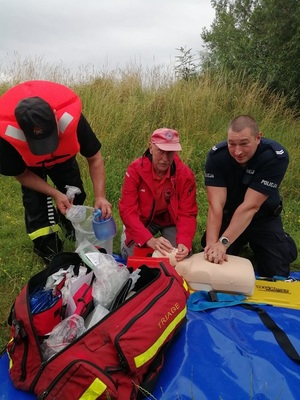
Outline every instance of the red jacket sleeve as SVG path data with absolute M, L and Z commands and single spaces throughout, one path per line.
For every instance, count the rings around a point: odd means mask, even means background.
M 138 200 L 139 196 L 139 190 L 141 179 L 135 167 L 138 161 L 134 161 L 128 168 L 125 174 L 124 182 L 122 188 L 121 198 L 119 202 L 119 213 L 124 225 L 126 226 L 126 236 L 127 238 L 126 243 L 128 246 L 128 240 L 131 241 L 132 240 L 139 245 L 142 246 L 153 236 L 149 230 L 145 226 L 140 217 L 141 214 L 139 208 L 139 204 Z
M 178 205 L 177 214 L 176 226 L 177 230 L 176 240 L 177 244 L 184 244 L 190 251 L 192 248 L 192 244 L 194 236 L 196 232 L 197 222 L 197 217 L 198 209 L 196 197 L 196 184 L 194 175 L 192 171 L 184 163 L 177 174 Z

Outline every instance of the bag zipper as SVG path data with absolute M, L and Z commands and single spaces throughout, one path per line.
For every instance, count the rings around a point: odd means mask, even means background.
M 138 319 L 148 311 L 160 298 L 164 296 L 166 292 L 168 292 L 171 286 L 172 286 L 175 279 L 174 277 L 171 277 L 170 281 L 167 287 L 158 295 L 154 298 L 152 300 L 143 310 L 128 322 L 115 338 L 114 343 L 115 346 L 118 352 L 119 357 L 121 365 L 128 370 L 129 369 L 129 365 L 120 345 L 119 341 L 121 336 L 134 324 L 137 319 Z
M 40 369 L 38 373 L 36 375 L 30 386 L 30 390 L 33 391 L 43 371 L 49 363 L 51 363 L 55 358 L 60 356 L 66 351 L 70 348 L 69 347 L 74 345 L 79 341 L 83 339 L 84 337 L 90 333 L 90 330 L 93 330 L 107 318 L 117 310 L 114 310 L 114 311 L 108 314 L 96 324 L 91 327 L 87 330 L 75 340 L 70 343 L 60 351 L 55 354 L 49 359 L 41 362 Z M 41 349 L 39 343 L 38 347 L 41 354 Z
M 26 331 L 22 322 L 16 319 L 15 318 L 12 322 L 13 325 L 14 323 L 15 329 L 14 341 L 12 344 L 12 353 L 14 350 L 14 346 L 16 346 L 17 337 L 20 337 L 20 340 L 22 340 L 24 348 L 21 363 L 20 362 L 21 370 L 21 374 L 19 380 L 20 382 L 24 382 L 27 377 L 27 363 L 29 351 L 28 334 Z M 28 315 L 29 322 L 30 324 L 30 328 L 35 340 L 37 349 L 38 349 L 40 356 L 41 361 L 42 359 L 42 354 L 40 348 L 39 341 L 34 328 L 32 315 L 30 310 L 29 295 L 29 287 L 27 283 L 27 286 L 25 295 L 26 301 L 26 307 Z M 16 316 L 15 309 L 13 313 L 15 317 Z
M 78 359 L 76 360 L 75 360 L 62 370 L 55 378 L 51 383 L 38 398 L 38 400 L 44 400 L 52 389 L 65 373 L 75 364 L 79 362 L 83 362 L 92 366 L 96 369 L 98 370 L 112 382 L 116 389 L 117 386 L 115 382 L 111 377 L 111 376 L 107 374 L 105 370 L 101 369 L 98 365 L 84 359 Z
M 118 306 L 115 310 L 108 314 L 102 319 L 97 323 L 90 328 L 81 335 L 74 341 L 70 343 L 63 349 L 51 357 L 49 360 L 43 361 L 41 363 L 39 372 L 36 375 L 30 386 L 30 390 L 33 391 L 45 367 L 57 357 L 62 355 L 64 351 L 68 350 L 69 347 L 75 345 L 78 341 L 82 340 L 85 336 L 89 334 L 91 330 L 95 329 L 99 325 L 104 322 L 104 320 L 110 317 L 114 313 L 118 311 L 119 307 Z M 143 291 L 147 287 L 151 285 L 161 277 L 161 273 L 156 276 L 153 280 L 143 287 Z M 118 353 L 122 367 L 128 369 L 127 361 L 123 362 L 121 357 L 119 353 Z M 29 313 L 30 321 L 32 330 L 34 334 L 35 340 L 37 337 L 33 328 L 33 324 L 32 317 L 31 313 Z M 138 292 L 131 297 L 126 300 L 121 306 L 132 300 L 136 296 L 140 293 Z M 41 352 L 41 348 L 38 342 L 37 343 L 38 350 L 41 356 L 41 360 L 43 360 L 42 354 Z M 157 300 L 153 300 L 150 304 L 154 303 Z M 157 296 L 156 299 L 157 299 L 161 296 Z M 137 319 L 136 317 L 132 323 Z M 172 281 L 176 278 L 172 278 Z M 164 290 L 163 294 L 166 292 Z M 124 357 L 125 361 L 127 359 Z M 169 287 L 172 284 L 170 283 Z M 29 303 L 28 305 L 29 308 Z M 148 311 L 148 306 L 147 309 Z M 29 302 L 29 298 L 28 301 Z M 117 349 L 118 352 L 118 348 Z
M 12 356 L 15 350 L 15 348 L 18 344 L 17 343 L 18 340 L 22 341 L 23 345 L 23 352 L 20 367 L 21 365 L 21 374 L 19 378 L 19 381 L 24 382 L 26 379 L 27 374 L 26 370 L 26 366 L 28 355 L 28 336 L 25 330 L 21 321 L 14 319 L 12 321 L 12 325 L 14 325 L 15 331 L 13 341 L 8 347 L 8 350 L 11 355 Z

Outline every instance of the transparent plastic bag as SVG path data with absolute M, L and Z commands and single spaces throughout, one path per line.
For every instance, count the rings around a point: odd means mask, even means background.
M 125 265 L 116 262 L 112 255 L 99 253 L 99 262 L 94 268 L 94 273 L 96 278 L 93 283 L 93 293 L 92 291 L 95 306 L 99 304 L 108 310 L 115 296 L 120 289 L 130 276 L 129 272 Z
M 57 353 L 62 350 L 85 332 L 84 320 L 80 315 L 74 314 L 69 317 L 65 319 L 55 326 L 49 336 L 43 343 L 41 346 L 43 354 L 44 359 L 47 360 Z
M 79 254 L 79 255 L 86 265 L 88 265 L 91 269 L 95 270 L 93 269 L 101 262 L 100 255 L 101 254 L 97 248 L 87 240 L 83 240 L 76 249 L 75 252 Z
M 81 192 L 81 191 L 78 187 L 69 185 L 66 185 L 65 187 L 67 190 L 66 194 L 69 200 L 69 201 L 73 200 L 76 194 L 80 194 Z
M 86 220 L 86 207 L 82 205 L 72 205 L 66 212 L 66 218 L 72 222 L 74 224 L 78 224 Z

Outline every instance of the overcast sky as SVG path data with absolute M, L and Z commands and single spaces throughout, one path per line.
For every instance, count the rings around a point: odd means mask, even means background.
M 209 28 L 214 18 L 214 11 L 209 0 L 0 0 L 0 67 L 3 72 L 3 67 L 13 62 L 16 57 L 20 59 L 28 59 L 42 58 L 43 62 L 53 64 L 62 64 L 73 71 L 83 66 L 92 65 L 97 69 L 106 68 L 110 69 L 121 68 L 132 63 L 142 66 L 150 67 L 156 65 L 174 65 L 176 55 L 180 54 L 177 49 L 181 47 L 192 48 L 194 54 L 203 49 L 200 35 L 204 27 Z

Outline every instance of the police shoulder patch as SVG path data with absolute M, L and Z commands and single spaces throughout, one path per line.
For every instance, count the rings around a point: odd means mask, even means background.
M 217 152 L 219 150 L 225 147 L 227 147 L 227 141 L 223 141 L 215 145 L 211 148 L 210 153 L 213 154 Z
M 284 147 L 279 143 L 275 141 L 271 140 L 269 141 L 269 145 L 276 155 L 277 158 L 283 158 L 287 156 L 287 153 Z

